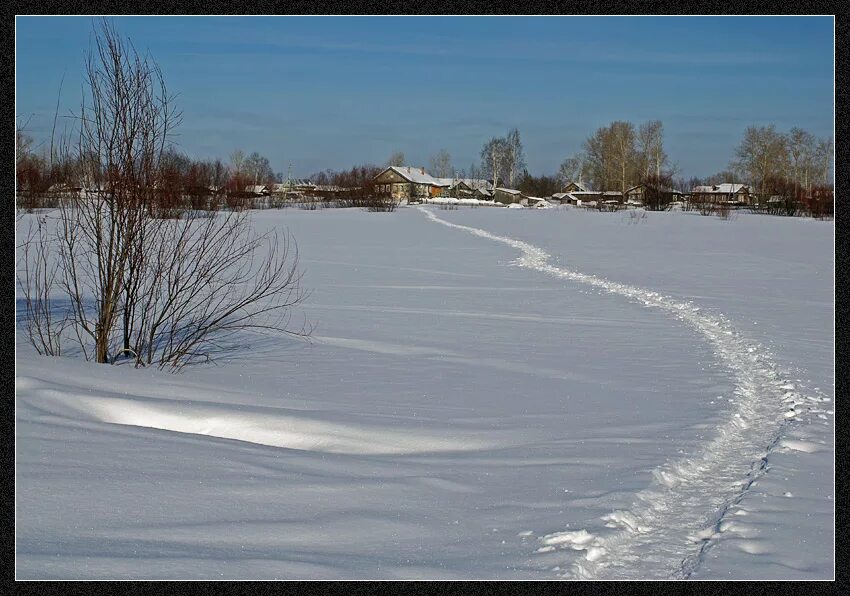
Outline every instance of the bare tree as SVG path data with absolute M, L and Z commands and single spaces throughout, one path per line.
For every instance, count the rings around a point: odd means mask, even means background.
M 642 164 L 642 175 L 647 176 L 653 173 L 659 180 L 662 176 L 662 170 L 667 161 L 667 156 L 663 149 L 663 123 L 659 120 L 652 120 L 641 124 L 638 130 L 637 139 L 637 144 L 640 157 Z
M 732 164 L 733 169 L 739 172 L 758 188 L 760 194 L 764 194 L 767 190 L 766 182 L 772 177 L 779 176 L 785 171 L 788 157 L 786 137 L 775 130 L 775 126 L 771 125 L 763 127 L 750 126 L 746 129 L 743 139 L 735 151 L 736 157 Z
M 105 21 L 95 35 L 95 45 L 86 62 L 87 93 L 79 118 L 77 157 L 96 189 L 90 196 L 60 203 L 53 243 L 40 240 L 30 268 L 24 267 L 24 285 L 34 289 L 31 310 L 46 326 L 49 300 L 47 289 L 56 284 L 69 306 L 67 324 L 86 358 L 102 363 L 128 357 L 138 366 L 155 365 L 175 371 L 195 362 L 212 360 L 246 330 L 262 330 L 309 336 L 309 325 L 289 329 L 290 308 L 304 299 L 297 267 L 297 255 L 287 235 L 255 234 L 247 212 L 212 213 L 211 217 L 193 209 L 182 209 L 169 218 L 162 218 L 162 190 L 185 185 L 184 158 L 175 152 L 166 152 L 167 140 L 180 117 L 172 107 L 160 69 L 148 57 L 143 57 Z M 58 269 L 45 268 L 55 245 Z M 25 281 L 30 270 L 40 286 Z M 35 327 L 32 337 L 41 336 L 43 327 Z M 56 349 L 40 339 L 46 351 Z M 176 182 L 166 175 L 176 170 Z
M 57 313 L 58 308 L 53 296 L 57 284 L 58 264 L 55 259 L 51 259 L 49 224 L 47 216 L 41 216 L 34 223 L 30 221 L 22 243 L 18 246 L 19 264 L 16 274 L 17 282 L 24 296 L 24 327 L 27 337 L 39 355 L 61 356 L 62 333 L 68 322 L 68 318 L 61 313 Z
M 245 166 L 245 162 L 246 160 L 244 152 L 240 149 L 236 149 L 231 153 L 230 158 L 230 162 L 232 171 L 234 175 L 239 175 L 243 173 Z
M 808 191 L 812 182 L 817 140 L 814 135 L 798 127 L 794 127 L 790 131 L 787 137 L 787 144 L 788 148 L 790 172 L 791 178 Z
M 275 232 L 256 234 L 251 227 L 249 214 L 245 211 L 228 211 L 205 218 L 191 211 L 178 220 L 161 220 L 160 225 L 150 229 L 149 250 L 139 272 L 136 306 L 131 323 L 131 352 L 137 366 L 155 366 L 177 371 L 188 365 L 212 361 L 220 354 L 234 349 L 249 330 L 282 333 L 304 337 L 309 336 L 311 329 L 306 323 L 297 328 L 290 328 L 291 308 L 306 298 L 298 268 L 297 248 L 288 235 Z
M 253 152 L 244 162 L 244 166 L 246 171 L 246 175 L 251 179 L 254 185 L 274 183 L 274 173 L 267 158 L 261 155 L 257 152 Z
M 819 185 L 825 185 L 829 183 L 830 179 L 830 173 L 833 161 L 833 143 L 832 138 L 823 138 L 818 141 L 815 151 L 815 163 L 816 179 Z
M 517 128 L 510 129 L 505 139 L 505 149 L 504 153 L 505 169 L 507 174 L 508 186 L 512 189 L 520 174 L 526 169 L 526 164 L 523 146 L 520 138 L 520 134 Z
M 563 187 L 572 182 L 577 182 L 583 185 L 585 175 L 587 159 L 583 153 L 579 152 L 563 161 L 559 168 L 558 175 Z
M 642 174 L 642 159 L 637 147 L 637 135 L 633 124 L 626 121 L 614 121 L 609 126 L 600 128 L 585 141 L 583 148 L 586 159 L 587 173 L 596 189 L 605 190 L 618 186 L 623 194 L 633 184 L 639 180 Z
M 32 137 L 26 132 L 30 119 L 29 117 L 24 123 L 16 120 L 15 141 L 16 139 L 15 149 L 16 161 L 17 163 L 29 156 L 32 150 L 34 141 Z
M 140 232 L 155 207 L 153 197 L 158 184 L 158 166 L 169 136 L 180 117 L 173 109 L 161 71 L 149 57 L 140 55 L 129 41 L 122 39 L 110 23 L 104 19 L 94 38 L 94 47 L 87 57 L 85 73 L 86 94 L 79 114 L 78 157 L 88 163 L 97 191 L 92 199 L 77 199 L 71 203 L 63 203 L 60 211 L 62 283 L 71 301 L 75 327 L 81 339 L 85 334 L 94 340 L 93 357 L 99 363 L 108 362 L 113 333 L 120 318 L 135 251 L 144 250 L 138 243 Z M 93 296 L 94 308 L 87 307 Z
M 453 169 L 451 163 L 451 156 L 447 150 L 442 149 L 430 158 L 430 167 L 432 175 L 443 178 L 451 176 L 453 172 Z
M 635 169 L 635 165 L 637 154 L 635 144 L 636 139 L 634 126 L 632 123 L 623 121 L 612 122 L 610 127 L 611 147 L 613 158 L 617 170 L 620 175 L 621 190 L 624 196 L 628 187 L 634 179 Z
M 494 137 L 483 146 L 481 153 L 482 163 L 481 165 L 482 173 L 493 181 L 494 188 L 499 185 L 499 181 L 504 174 L 506 165 L 507 143 L 504 138 L 496 138 Z
M 405 154 L 401 151 L 394 151 L 391 155 L 387 162 L 386 166 L 400 166 L 404 165 L 405 161 Z

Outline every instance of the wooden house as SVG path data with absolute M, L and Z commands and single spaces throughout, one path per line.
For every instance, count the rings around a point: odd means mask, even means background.
M 375 192 L 380 196 L 390 196 L 397 200 L 411 200 L 428 198 L 440 195 L 451 186 L 451 179 L 437 178 L 432 176 L 426 172 L 424 167 L 398 166 L 390 166 L 377 175 L 374 180 Z
M 589 190 L 583 183 L 579 182 L 572 181 L 566 185 L 563 189 L 563 193 L 580 192 L 586 192 Z
M 505 204 L 527 204 L 527 196 L 518 190 L 499 187 L 494 189 L 494 201 Z
M 752 194 L 749 186 L 743 184 L 731 183 L 721 183 L 723 184 L 697 186 L 692 189 L 691 196 L 691 202 L 696 203 L 710 203 L 744 205 L 750 205 L 755 202 L 755 198 Z

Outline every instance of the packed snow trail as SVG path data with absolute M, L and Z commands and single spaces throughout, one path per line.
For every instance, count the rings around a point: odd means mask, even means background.
M 698 567 L 706 550 L 711 547 L 720 533 L 731 525 L 724 520 L 725 513 L 768 468 L 767 457 L 778 443 L 784 426 L 804 414 L 806 401 L 822 401 L 817 396 L 805 397 L 777 366 L 767 348 L 743 337 L 722 314 L 706 314 L 696 305 L 652 291 L 555 266 L 549 263 L 550 255 L 539 247 L 509 237 L 499 236 L 478 228 L 451 223 L 438 217 L 428 209 L 418 207 L 434 222 L 508 245 L 521 250 L 517 265 L 619 295 L 637 303 L 662 310 L 691 327 L 709 341 L 716 355 L 734 376 L 734 395 L 723 396 L 731 405 L 728 415 L 715 429 L 716 433 L 696 452 L 652 471 L 656 482 L 637 494 L 629 510 L 612 512 L 604 517 L 605 526 L 615 530 L 604 535 L 596 535 L 585 530 L 557 532 L 541 537 L 541 554 L 565 548 L 585 552 L 563 576 L 578 579 L 615 578 L 688 578 Z

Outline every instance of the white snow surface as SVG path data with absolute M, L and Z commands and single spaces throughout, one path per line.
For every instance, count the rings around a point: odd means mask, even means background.
M 46 578 L 378 578 L 612 579 L 643 578 L 834 578 L 834 365 L 833 222 L 742 215 L 728 222 L 687 213 L 649 213 L 635 225 L 626 215 L 557 208 L 544 210 L 464 209 L 445 211 L 425 207 L 375 215 L 354 210 L 266 211 L 254 213 L 259 228 L 288 228 L 296 239 L 311 296 L 302 311 L 319 325 L 313 343 L 251 335 L 244 350 L 219 363 L 177 375 L 37 356 L 19 332 L 16 359 L 16 570 L 17 579 Z

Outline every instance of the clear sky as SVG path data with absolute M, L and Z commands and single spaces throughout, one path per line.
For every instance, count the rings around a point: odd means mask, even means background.
M 235 148 L 266 155 L 275 170 L 285 172 L 290 161 L 296 176 L 368 162 L 383 164 L 394 150 L 403 150 L 410 165 L 427 165 L 429 156 L 443 147 L 449 151 L 457 168 L 468 168 L 489 138 L 504 135 L 511 126 L 519 128 L 532 174 L 553 174 L 562 160 L 578 150 L 586 136 L 614 120 L 663 120 L 666 150 L 684 176 L 706 176 L 725 169 L 746 126 L 774 123 L 783 131 L 798 125 L 820 136 L 832 136 L 834 116 L 833 17 L 119 17 L 114 23 L 140 49 L 147 49 L 159 63 L 185 117 L 176 142 L 193 158 L 228 157 Z M 16 22 L 16 113 L 19 119 L 31 117 L 30 132 L 40 141 L 49 135 L 60 82 L 65 76 L 60 115 L 80 104 L 83 64 L 94 22 L 91 17 L 17 17 Z

